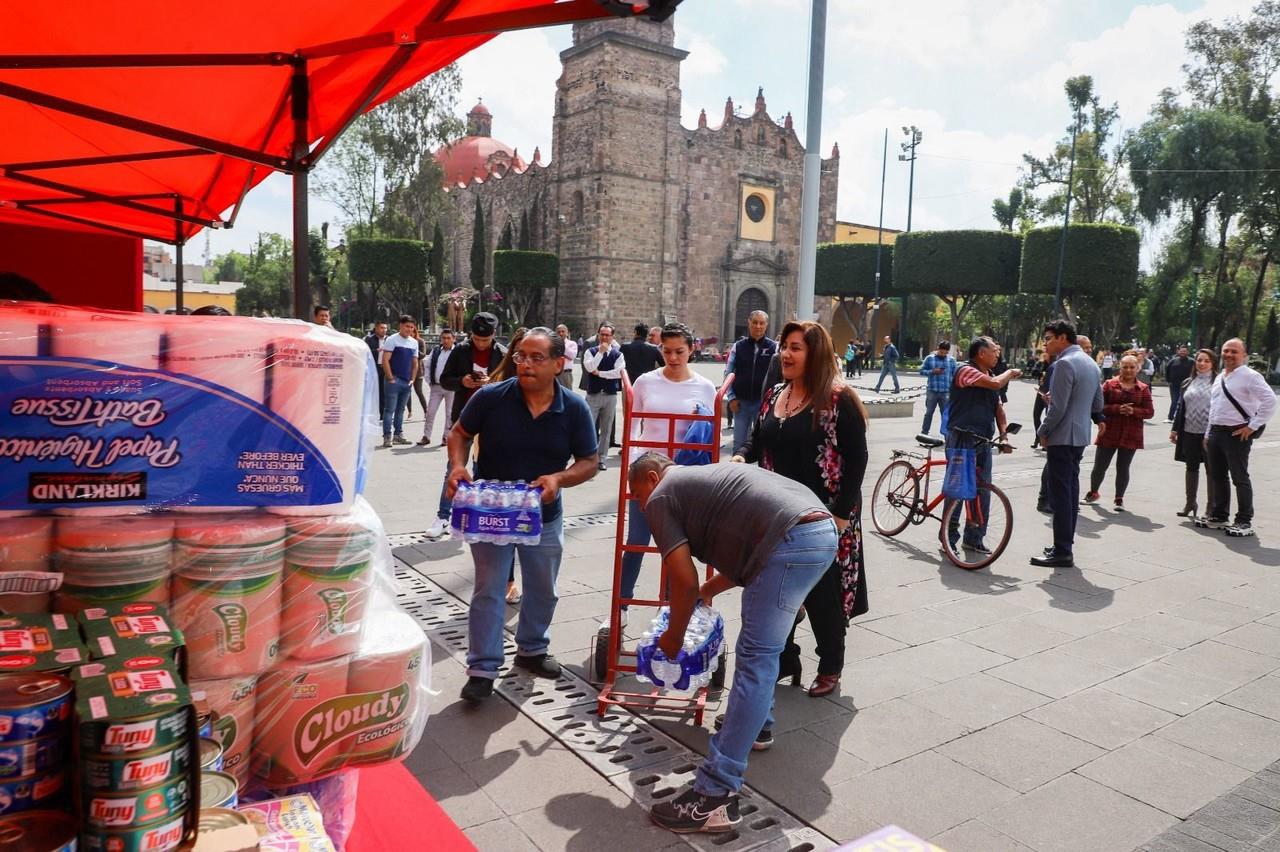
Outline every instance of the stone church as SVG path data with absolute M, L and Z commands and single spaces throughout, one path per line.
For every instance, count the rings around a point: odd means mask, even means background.
M 688 52 L 675 48 L 673 23 L 631 18 L 574 24 L 572 46 L 561 53 L 562 73 L 557 82 L 550 163 L 535 149 L 527 163 L 516 150 L 493 138 L 493 116 L 481 102 L 468 115 L 468 136 L 437 153 L 456 215 L 450 229 L 447 278 L 452 285 L 467 284 L 476 198 L 483 209 L 490 250 L 509 221 L 517 234 L 526 220 L 531 248 L 558 253 L 561 260 L 561 287 L 545 297 L 543 319 L 566 322 L 575 334 L 591 334 L 598 323 L 611 320 L 626 339 L 634 322 L 686 321 L 701 338 L 719 337 L 723 345 L 746 332 L 746 315 L 758 308 L 771 313 L 773 333 L 795 310 L 804 150 L 789 113 L 781 123 L 770 117 L 762 90 L 750 111 L 738 111 L 730 98 L 719 121 L 709 121 L 704 109 L 694 130 L 681 126 L 680 67 Z M 834 237 L 839 148 L 822 162 L 819 242 Z

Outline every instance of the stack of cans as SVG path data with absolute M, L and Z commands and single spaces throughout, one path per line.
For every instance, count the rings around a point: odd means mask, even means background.
M 0 675 L 0 815 L 57 805 L 63 798 L 72 751 L 70 745 L 72 682 L 64 676 L 40 672 Z
M 115 657 L 82 666 L 75 670 L 77 736 L 81 761 L 80 786 L 81 848 L 90 852 L 166 852 L 194 842 L 199 806 L 200 762 L 195 710 L 189 692 L 171 658 L 153 655 Z

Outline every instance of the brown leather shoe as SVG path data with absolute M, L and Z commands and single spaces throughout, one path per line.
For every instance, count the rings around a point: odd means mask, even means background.
M 828 695 L 836 691 L 839 686 L 840 680 L 840 674 L 828 675 L 818 674 L 808 690 L 809 697 L 820 697 Z

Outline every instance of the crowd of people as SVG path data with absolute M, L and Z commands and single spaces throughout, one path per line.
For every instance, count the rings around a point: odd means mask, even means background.
M 774 684 L 805 681 L 796 625 L 809 618 L 818 664 L 806 692 L 816 698 L 839 690 L 849 622 L 870 610 L 861 522 L 862 490 L 868 461 L 866 408 L 850 382 L 871 359 L 857 342 L 838 355 L 827 330 L 815 322 L 790 322 L 770 338 L 768 315 L 757 311 L 728 353 L 725 374 L 734 376 L 726 395 L 734 419 L 729 464 L 708 465 L 709 453 L 636 450 L 620 461 L 631 494 L 623 518 L 627 545 L 657 545 L 668 586 L 640 593 L 643 554 L 625 552 L 618 592 L 624 626 L 629 604 L 658 597 L 670 602 L 670 621 L 658 647 L 674 659 L 696 604 L 738 586 L 744 590 L 729 700 L 691 789 L 652 808 L 653 821 L 676 832 L 727 831 L 741 820 L 738 799 L 750 753 L 772 745 Z M 555 678 L 562 668 L 548 649 L 564 543 L 562 493 L 606 470 L 624 378 L 632 386 L 630 433 L 633 441 L 694 443 L 712 439 L 705 421 L 679 419 L 714 412 L 717 386 L 688 366 L 696 344 L 686 325 L 635 326 L 631 341 L 619 343 L 613 324 L 601 323 L 590 340 L 573 341 L 566 327 L 517 329 L 508 348 L 495 340 L 496 318 L 483 312 L 473 318 L 466 341 L 445 329 L 437 346 L 426 347 L 411 318 L 402 317 L 396 335 L 381 323 L 368 338 L 381 372 L 384 447 L 405 444 L 402 416 L 414 388 L 425 416 L 422 444 L 430 446 L 437 410 L 444 407 L 448 463 L 432 537 L 446 535 L 451 499 L 459 483 L 477 478 L 526 481 L 543 489 L 543 528 L 537 543 L 470 545 L 476 576 L 469 618 L 468 678 L 460 697 L 474 706 L 488 699 L 501 666 L 505 604 L 519 603 L 514 665 L 538 677 Z M 1045 452 L 1040 509 L 1052 515 L 1052 543 L 1029 561 L 1045 568 L 1071 568 L 1079 505 L 1098 501 L 1109 473 L 1113 478 L 1113 507 L 1120 512 L 1146 421 L 1155 417 L 1147 352 L 1094 355 L 1090 341 L 1064 320 L 1046 324 L 1032 375 L 1037 381 L 1035 446 Z M 1179 515 L 1236 536 L 1252 535 L 1252 493 L 1248 472 L 1249 448 L 1275 411 L 1275 397 L 1263 377 L 1246 366 L 1243 343 L 1231 339 L 1220 350 L 1181 351 L 1162 365 L 1175 393 L 1168 414 L 1175 457 L 1186 464 L 1186 498 Z M 922 432 L 930 433 L 936 416 L 949 448 L 974 448 L 978 481 L 991 482 L 995 452 L 1008 452 L 1007 388 L 1024 373 L 1004 364 L 999 343 L 978 336 L 959 362 L 944 339 L 919 368 L 927 384 Z M 967 549 L 988 553 L 981 524 L 944 531 Z M 897 350 L 886 337 L 879 383 L 896 378 Z M 1097 445 L 1087 490 L 1081 495 L 1080 464 L 1089 443 Z M 696 560 L 715 567 L 713 578 L 700 584 Z M 1198 499 L 1201 466 L 1207 470 L 1205 512 Z M 514 586 L 518 560 L 524 594 Z M 575 364 L 583 371 L 575 389 Z

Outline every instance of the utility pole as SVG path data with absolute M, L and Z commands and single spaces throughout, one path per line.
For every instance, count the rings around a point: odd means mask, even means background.
M 900 161 L 909 162 L 909 188 L 906 232 L 910 233 L 912 229 L 912 218 L 914 179 L 914 166 L 917 156 L 916 150 L 923 137 L 922 131 L 917 127 L 912 125 L 902 127 L 903 134 L 907 136 L 909 141 L 901 143 L 902 152 L 899 156 Z M 904 293 L 902 299 L 902 315 L 900 319 L 898 339 L 899 349 L 903 348 L 908 307 L 908 294 Z
M 804 162 L 800 252 L 796 315 L 800 321 L 814 318 L 814 298 L 821 171 L 821 149 L 822 110 L 827 0 L 812 0 L 808 79 L 809 85 L 806 118 L 806 146 Z

